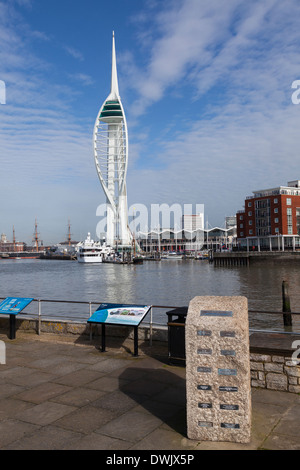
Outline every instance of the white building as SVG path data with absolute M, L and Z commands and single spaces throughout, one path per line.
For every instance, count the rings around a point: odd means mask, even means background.
M 203 230 L 204 228 L 204 215 L 205 214 L 202 213 L 198 214 L 187 214 L 182 216 L 182 224 L 183 230 L 190 231 L 190 232 L 198 230 Z

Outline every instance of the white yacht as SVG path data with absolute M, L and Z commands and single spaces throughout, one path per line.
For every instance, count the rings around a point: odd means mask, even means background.
M 166 253 L 167 254 L 161 256 L 162 259 L 172 259 L 176 260 L 181 259 L 183 258 L 183 254 L 181 254 L 177 252 L 170 252 Z
M 101 244 L 100 242 L 95 242 L 91 237 L 90 233 L 88 233 L 86 238 L 84 242 L 77 244 L 77 258 L 78 262 L 85 263 L 99 263 L 103 262 L 103 259 L 112 254 L 113 251 L 111 247 L 107 246 L 105 243 Z

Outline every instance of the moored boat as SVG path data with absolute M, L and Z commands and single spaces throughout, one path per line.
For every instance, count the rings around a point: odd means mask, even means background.
M 84 242 L 78 244 L 77 249 L 77 258 L 78 262 L 83 263 L 102 263 L 104 258 L 106 258 L 112 254 L 113 250 L 110 246 L 108 246 L 104 243 L 96 242 L 92 239 L 90 233 L 88 233 L 86 238 Z
M 175 252 L 169 252 L 161 256 L 161 259 L 169 259 L 167 260 L 171 259 L 176 260 L 181 259 L 183 258 L 183 254 Z

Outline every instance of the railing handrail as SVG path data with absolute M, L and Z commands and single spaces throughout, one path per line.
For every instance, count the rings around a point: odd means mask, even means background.
M 34 297 L 33 302 L 37 302 L 60 303 L 70 303 L 77 304 L 94 305 L 98 305 L 106 303 L 113 303 L 115 302 L 99 301 L 79 301 L 71 300 L 49 299 L 35 298 Z M 281 315 L 285 314 L 296 315 L 300 315 L 300 312 L 293 312 L 274 311 L 258 310 L 254 309 L 256 310 L 248 310 L 248 313 L 271 314 L 281 314 Z M 174 309 L 184 308 L 185 306 L 155 305 L 151 305 L 151 308 Z M 7 297 L 0 297 L 0 300 L 3 300 Z

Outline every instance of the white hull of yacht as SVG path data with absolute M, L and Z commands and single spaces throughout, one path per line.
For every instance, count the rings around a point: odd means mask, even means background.
M 101 255 L 100 256 L 91 254 L 82 254 L 78 253 L 77 256 L 77 261 L 80 263 L 102 263 L 103 259 Z

